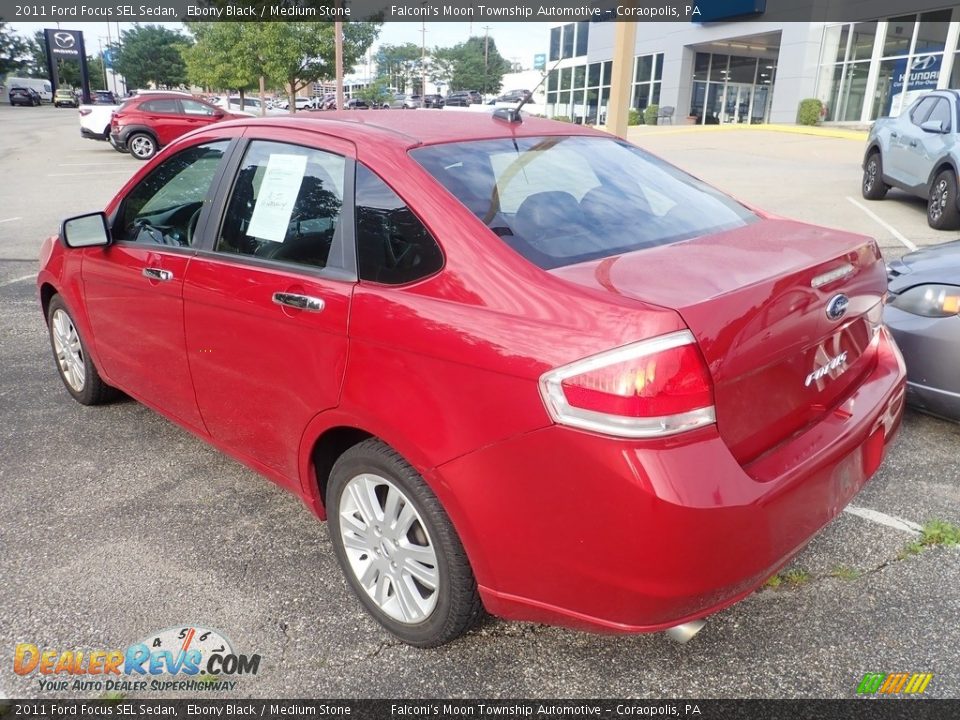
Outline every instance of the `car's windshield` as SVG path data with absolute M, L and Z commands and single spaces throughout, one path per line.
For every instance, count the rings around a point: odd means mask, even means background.
M 497 235 L 527 259 L 544 268 L 558 267 L 674 242 L 745 225 L 757 218 L 747 208 L 681 171 L 627 143 L 602 137 L 557 136 L 499 139 L 428 146 L 411 151 L 411 155 Z

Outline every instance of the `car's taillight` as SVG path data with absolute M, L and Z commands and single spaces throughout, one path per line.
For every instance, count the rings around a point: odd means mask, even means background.
M 708 369 L 697 347 L 695 339 L 689 331 L 679 331 L 608 351 L 547 372 L 540 379 L 541 394 L 551 417 L 557 423 L 620 437 L 643 438 L 667 436 L 715 423 L 712 384 Z

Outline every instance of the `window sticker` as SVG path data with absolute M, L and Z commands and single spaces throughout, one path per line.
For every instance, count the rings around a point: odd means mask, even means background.
M 300 191 L 305 172 L 307 161 L 307 156 L 284 154 L 271 154 L 269 159 L 247 232 L 248 236 L 275 242 L 283 242 L 287 233 L 294 206 Z

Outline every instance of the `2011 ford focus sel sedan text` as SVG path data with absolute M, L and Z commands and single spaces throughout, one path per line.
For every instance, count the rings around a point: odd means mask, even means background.
M 424 648 L 446 642 L 468 629 L 483 609 L 502 617 L 618 632 L 660 631 L 705 617 L 757 589 L 845 506 L 876 470 L 902 418 L 904 363 L 881 322 L 887 277 L 877 244 L 868 238 L 780 219 L 746 207 L 630 144 L 590 129 L 541 119 L 388 111 L 362 117 L 344 111 L 319 118 L 249 119 L 209 126 L 173 142 L 129 181 L 103 212 L 72 218 L 42 248 L 39 295 L 59 370 L 68 392 L 82 404 L 97 405 L 121 390 L 299 495 L 328 526 L 346 581 L 369 612 L 397 637 Z

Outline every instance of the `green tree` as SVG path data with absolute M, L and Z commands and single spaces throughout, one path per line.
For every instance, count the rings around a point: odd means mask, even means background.
M 20 36 L 11 31 L 5 22 L 0 21 L 0 77 L 19 72 L 24 66 L 28 52 L 28 43 Z
M 387 103 L 392 99 L 392 95 L 389 90 L 387 78 L 382 77 L 353 94 L 354 96 L 367 102 L 374 107 L 379 107 Z
M 408 87 L 412 87 L 421 75 L 422 48 L 413 43 L 409 42 L 401 45 L 394 45 L 384 44 L 379 47 L 374 57 L 377 67 L 378 75 L 388 79 L 389 84 L 401 92 L 406 92 Z
M 195 38 L 195 44 L 183 50 L 188 79 L 193 84 L 216 90 L 236 90 L 242 94 L 257 86 L 262 71 L 257 62 L 257 55 L 250 52 L 250 46 L 256 45 L 251 36 L 257 34 L 258 24 L 235 22 L 211 23 L 185 23 Z
M 298 91 L 319 80 L 331 80 L 335 78 L 335 23 L 289 22 L 270 22 L 259 25 L 258 40 L 263 59 L 266 76 L 278 84 L 283 84 L 288 92 L 291 110 L 295 111 L 294 97 Z M 377 37 L 381 23 L 359 22 L 344 22 L 343 27 L 343 64 L 346 72 L 357 63 Z
M 122 31 L 120 42 L 113 45 L 114 61 L 114 70 L 125 77 L 128 88 L 147 88 L 151 83 L 160 88 L 169 88 L 183 86 L 187 80 L 186 66 L 182 54 L 183 50 L 191 45 L 191 39 L 178 32 L 162 26 L 136 24 L 132 29 Z
M 450 90 L 478 90 L 483 93 L 495 93 L 501 90 L 503 75 L 510 70 L 510 63 L 499 54 L 494 39 L 487 37 L 471 37 L 467 41 L 448 48 L 436 48 L 431 56 L 431 67 L 430 76 L 433 81 L 448 85 Z

